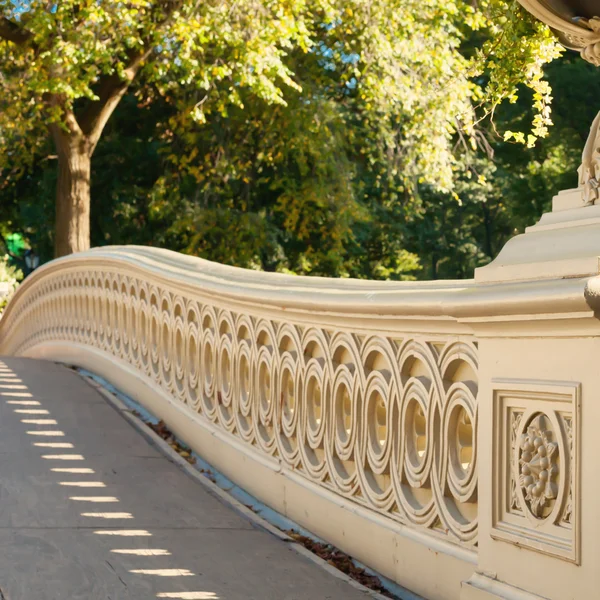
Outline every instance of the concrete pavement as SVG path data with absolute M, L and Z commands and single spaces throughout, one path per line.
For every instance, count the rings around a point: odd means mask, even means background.
M 133 428 L 96 390 L 73 372 L 53 363 L 4 357 L 0 362 L 0 596 L 6 600 L 147 600 L 154 598 L 193 600 L 366 600 L 367 595 L 295 552 L 286 543 L 261 530 L 209 493 L 206 489 L 183 472 Z

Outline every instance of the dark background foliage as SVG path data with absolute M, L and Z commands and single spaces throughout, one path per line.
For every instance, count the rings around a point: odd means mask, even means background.
M 187 128 L 184 135 L 170 125 L 174 108 L 158 95 L 143 105 L 133 89 L 119 106 L 94 155 L 92 181 L 92 245 L 137 244 L 161 246 L 241 267 L 328 276 L 401 279 L 464 278 L 495 256 L 508 238 L 536 221 L 559 190 L 576 186 L 576 171 L 591 122 L 600 106 L 600 72 L 570 52 L 547 67 L 547 78 L 553 89 L 553 128 L 532 150 L 504 140 L 494 130 L 525 130 L 532 119 L 532 99 L 524 90 L 515 104 L 504 105 L 481 133 L 489 143 L 491 152 L 457 153 L 457 183 L 454 192 L 445 194 L 415 180 L 409 187 L 404 173 L 394 170 L 395 159 L 354 99 L 352 87 L 336 85 L 337 72 L 323 68 L 315 55 L 299 55 L 294 66 L 304 91 L 288 91 L 287 106 L 272 106 L 259 99 L 247 97 L 244 108 L 213 115 L 206 124 Z M 46 260 L 52 257 L 53 217 L 57 160 L 49 143 L 25 176 L 14 180 L 6 177 L 0 189 L 0 233 L 21 232 Z

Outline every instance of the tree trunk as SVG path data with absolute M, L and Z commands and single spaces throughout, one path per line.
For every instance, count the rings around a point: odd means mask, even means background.
M 90 249 L 90 193 L 91 153 L 85 140 L 68 140 L 73 143 L 63 144 L 58 149 L 58 175 L 56 197 L 55 256 L 58 257 Z

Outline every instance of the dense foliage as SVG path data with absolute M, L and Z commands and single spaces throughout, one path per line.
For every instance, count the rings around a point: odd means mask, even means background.
M 13 265 L 9 264 L 9 255 L 0 256 L 0 316 L 13 292 L 17 289 L 19 283 L 23 276 L 23 272 Z
M 132 243 L 158 245 L 245 267 L 308 274 L 380 278 L 465 277 L 496 253 L 507 237 L 531 222 L 558 189 L 571 186 L 600 82 L 592 67 L 569 55 L 552 63 L 547 72 L 555 94 L 554 127 L 550 129 L 550 88 L 541 68 L 561 53 L 546 28 L 530 19 L 514 1 L 450 2 L 443 0 L 374 0 L 370 1 L 248 0 L 241 2 L 62 2 L 50 11 L 47 3 L 28 2 L 23 6 L 0 0 L 5 22 L 32 36 L 26 44 L 14 43 L 0 30 L 0 228 L 23 231 L 46 258 L 51 257 L 55 234 L 51 226 L 61 151 L 46 132 L 58 127 L 68 131 L 71 117 L 84 126 L 86 114 L 101 101 L 103 77 L 121 82 L 133 56 L 148 51 L 100 130 L 91 162 L 92 244 Z

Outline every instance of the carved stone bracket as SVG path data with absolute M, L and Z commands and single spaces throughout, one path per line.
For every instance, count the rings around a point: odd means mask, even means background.
M 600 197 L 600 112 L 593 123 L 582 156 L 582 163 L 579 169 L 579 184 L 582 189 L 582 198 L 585 205 L 590 205 L 595 204 Z
M 596 66 L 600 66 L 600 18 L 596 17 L 586 21 L 584 21 L 588 28 L 598 35 L 598 41 L 595 42 L 587 40 L 580 40 L 584 43 L 581 52 L 583 58 Z
M 558 36 L 561 43 L 568 48 L 579 51 L 584 59 L 596 66 L 600 66 L 600 15 L 594 14 L 595 10 L 590 14 L 579 14 L 580 10 L 575 7 L 569 12 L 569 3 L 558 3 L 553 0 L 519 0 L 520 4 L 538 19 L 553 29 Z

